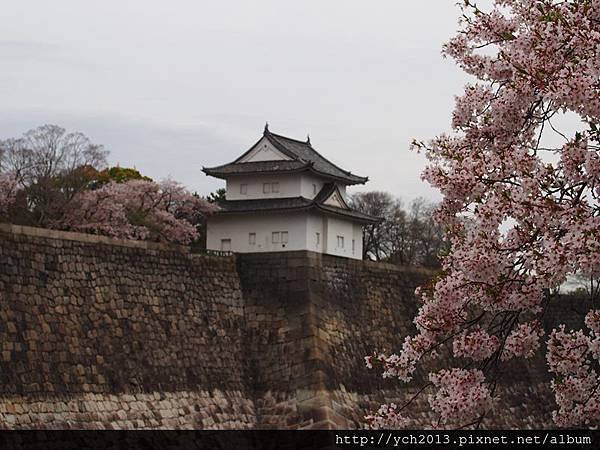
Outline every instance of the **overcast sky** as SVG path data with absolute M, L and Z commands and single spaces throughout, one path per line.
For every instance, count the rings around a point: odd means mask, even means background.
M 82 132 L 111 151 L 110 163 L 134 167 L 157 180 L 169 176 L 204 194 L 223 186 L 223 181 L 206 177 L 200 168 L 232 161 L 258 139 L 267 120 L 273 132 L 304 140 L 309 132 L 314 148 L 346 170 L 369 177 L 371 181 L 357 190 L 387 190 L 407 201 L 419 195 L 436 201 L 438 194 L 419 178 L 426 160 L 408 149 L 412 137 L 426 139 L 449 129 L 451 106 L 467 79 L 451 60 L 441 58 L 441 46 L 457 30 L 457 0 L 386 0 L 370 1 L 338 0 L 170 1 L 104 0 L 100 3 L 75 0 L 4 2 L 0 32 L 0 138 L 14 137 L 45 122 Z

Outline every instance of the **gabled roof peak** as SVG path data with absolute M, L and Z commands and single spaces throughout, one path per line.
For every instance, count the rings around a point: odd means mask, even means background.
M 270 142 L 285 153 L 295 155 L 295 158 L 307 162 L 312 162 L 314 166 L 315 170 L 323 172 L 325 174 L 329 174 L 337 178 L 347 179 L 348 184 L 363 184 L 368 181 L 368 177 L 363 177 L 355 175 L 341 168 L 330 161 L 315 150 L 310 141 L 309 135 L 306 141 L 302 141 L 275 133 L 269 131 L 266 136 Z
M 263 136 L 246 152 L 231 163 L 212 168 L 203 168 L 204 172 L 210 175 L 221 177 L 238 173 L 248 173 L 253 169 L 257 169 L 255 173 L 261 172 L 257 164 L 255 168 L 253 161 L 244 161 L 245 157 L 252 152 L 263 139 L 267 139 L 275 148 L 290 159 L 284 164 L 280 161 L 263 161 L 260 167 L 268 165 L 271 173 L 282 169 L 286 171 L 309 170 L 318 175 L 346 184 L 365 184 L 369 178 L 355 175 L 337 166 L 317 152 L 312 146 L 308 134 L 305 142 L 271 132 L 267 121 L 264 128 Z M 254 167 L 245 167 L 252 164 Z M 299 165 L 303 167 L 295 167 Z

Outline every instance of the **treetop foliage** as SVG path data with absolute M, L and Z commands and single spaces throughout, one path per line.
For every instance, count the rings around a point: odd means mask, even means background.
M 114 167 L 107 168 L 106 160 L 108 153 L 102 146 L 94 144 L 81 133 L 68 133 L 63 128 L 53 125 L 44 125 L 28 132 L 21 137 L 0 141 L 0 219 L 20 224 L 109 235 L 115 237 L 184 243 L 188 243 L 198 238 L 197 225 L 216 208 L 205 200 L 191 194 L 181 185 L 171 180 L 156 182 L 132 168 Z

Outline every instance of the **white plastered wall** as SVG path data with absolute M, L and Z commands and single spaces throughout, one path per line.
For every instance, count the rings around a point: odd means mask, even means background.
M 355 242 L 355 249 L 353 257 L 357 259 L 362 259 L 363 251 L 363 226 L 358 223 L 353 223 L 353 238 Z
M 326 246 L 324 252 L 329 254 L 357 259 L 362 259 L 362 249 L 360 252 L 358 247 L 362 247 L 362 234 L 358 240 L 357 235 L 355 230 L 356 226 L 353 222 L 325 215 L 324 220 L 328 221 L 324 227 L 324 231 L 326 235 Z M 343 237 L 343 248 L 340 244 L 338 236 Z M 354 252 L 352 242 L 354 239 Z
M 284 251 L 306 250 L 324 253 L 356 259 L 362 259 L 362 229 L 360 224 L 312 212 L 297 212 L 295 213 L 239 214 L 217 215 L 210 218 L 208 222 L 207 233 L 207 249 L 212 250 L 222 250 L 222 240 L 228 238 L 231 242 L 231 250 L 240 253 L 250 253 Z M 280 243 L 273 243 L 272 232 L 288 232 L 288 243 L 282 243 L 280 234 Z M 338 241 L 337 236 L 344 236 L 344 248 L 338 247 Z M 255 244 L 250 243 L 250 233 L 255 233 Z M 319 245 L 317 245 L 316 233 L 319 233 Z M 352 253 L 352 239 L 356 242 Z
M 324 179 L 313 175 L 305 173 L 301 175 L 300 182 L 300 191 L 302 196 L 309 199 L 313 199 L 321 190 L 325 183 Z M 314 191 L 316 186 L 316 192 Z
M 281 214 L 237 214 L 217 215 L 210 218 L 208 222 L 207 233 L 207 249 L 212 250 L 222 250 L 222 239 L 231 239 L 231 251 L 245 253 L 302 250 L 307 250 L 307 220 L 308 214 L 304 212 Z M 287 232 L 287 243 L 281 243 L 281 234 L 279 238 L 279 243 L 273 243 L 272 232 Z M 250 243 L 250 233 L 255 233 L 255 244 Z
M 226 188 L 226 200 L 243 200 L 273 198 L 301 197 L 301 178 L 300 174 L 291 174 L 269 175 L 261 174 L 259 175 L 242 175 L 232 176 L 227 179 Z M 275 193 L 271 192 L 267 193 L 264 192 L 264 183 L 279 183 L 279 192 Z M 246 194 L 241 194 L 240 185 L 246 184 Z
M 249 153 L 242 158 L 239 162 L 257 162 L 266 161 L 285 160 L 289 160 L 293 158 L 291 158 L 280 151 L 272 145 L 267 138 L 263 137 L 254 147 Z
M 321 214 L 310 213 L 308 216 L 307 227 L 307 250 L 309 250 L 322 253 L 325 247 L 326 234 L 324 231 L 324 221 L 327 219 Z M 317 233 L 319 234 L 317 239 Z
M 307 225 L 307 250 L 315 251 L 340 256 L 357 259 L 362 259 L 362 226 L 358 223 L 354 223 L 350 221 L 336 218 L 326 215 L 311 213 L 308 218 Z M 338 236 L 344 237 L 344 248 L 338 247 Z M 316 233 L 319 233 L 319 245 L 317 245 L 317 240 Z M 354 239 L 354 251 L 352 251 L 352 242 Z

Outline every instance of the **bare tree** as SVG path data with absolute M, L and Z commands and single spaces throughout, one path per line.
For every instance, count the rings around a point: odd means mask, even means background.
M 363 229 L 363 258 L 367 259 L 380 260 L 388 258 L 391 252 L 390 243 L 390 226 L 401 221 L 403 214 L 400 203 L 396 200 L 387 192 L 375 191 L 359 193 L 351 197 L 351 204 L 357 210 L 372 216 L 379 217 L 383 219 L 379 222 L 367 225 Z
M 12 173 L 23 192 L 21 213 L 29 217 L 20 219 L 35 225 L 46 226 L 58 216 L 75 194 L 83 189 L 89 180 L 88 173 L 105 166 L 107 153 L 102 146 L 94 144 L 82 132 L 66 133 L 66 130 L 55 125 L 44 125 L 27 132 L 21 137 L 0 141 L 0 173 Z
M 433 216 L 437 206 L 421 197 L 411 201 L 409 216 L 409 233 L 412 250 L 412 262 L 428 267 L 440 267 L 439 255 L 447 250 L 447 246 L 443 239 L 444 231 L 441 226 L 434 221 Z
M 387 192 L 373 191 L 355 194 L 350 200 L 354 208 L 360 211 L 384 219 L 378 223 L 367 225 L 363 230 L 363 258 L 381 261 L 386 261 L 402 265 L 416 265 L 430 267 L 440 267 L 438 255 L 444 250 L 443 231 L 433 220 L 435 205 L 421 198 L 412 201 L 407 212 L 403 207 L 402 202 Z

